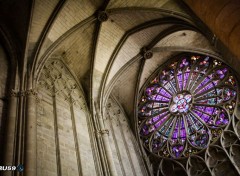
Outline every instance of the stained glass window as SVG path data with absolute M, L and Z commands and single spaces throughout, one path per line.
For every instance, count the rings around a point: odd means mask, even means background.
M 149 151 L 161 157 L 174 158 L 180 158 L 187 157 L 192 154 L 198 153 L 207 148 L 212 143 L 216 142 L 220 135 L 230 122 L 235 107 L 237 95 L 237 89 L 235 76 L 231 70 L 227 65 L 216 59 L 207 56 L 199 55 L 186 55 L 173 59 L 165 68 L 161 68 L 158 73 L 151 81 L 146 84 L 142 90 L 138 108 L 138 122 L 140 137 L 145 148 Z

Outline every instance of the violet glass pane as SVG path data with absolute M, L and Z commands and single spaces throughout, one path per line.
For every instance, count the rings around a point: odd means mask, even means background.
M 180 74 L 176 77 L 178 77 L 179 88 L 181 92 L 183 86 L 182 79 L 182 74 Z
M 184 89 L 186 89 L 186 85 L 189 78 L 189 72 L 188 72 L 184 74 L 184 80 L 183 85 Z
M 214 84 L 210 83 L 211 84 L 208 84 L 201 89 L 199 89 L 201 90 L 196 92 L 197 93 L 198 92 L 198 94 L 205 92 L 210 89 L 214 87 Z
M 209 123 L 211 118 L 209 115 L 205 114 L 204 113 L 201 117 L 205 122 L 210 124 L 212 123 Z
M 172 147 L 172 150 L 175 157 L 178 158 L 183 151 L 184 150 L 184 146 L 182 145 L 176 145 Z
M 210 82 L 210 78 L 206 77 L 197 87 L 195 90 L 195 92 L 199 91 L 201 89 L 206 86 L 207 83 Z
M 213 129 L 226 127 L 230 121 L 229 112 L 230 112 L 228 108 L 232 102 L 231 107 L 232 113 L 236 102 L 236 79 L 232 75 L 230 70 L 225 64 L 207 56 L 195 55 L 193 56 L 188 56 L 175 60 L 159 72 L 159 76 L 155 76 L 146 88 L 140 99 L 138 113 L 139 118 L 140 136 L 143 137 L 143 142 L 146 148 L 158 155 L 162 157 L 170 156 L 174 158 L 186 157 L 183 155 L 185 146 L 189 146 L 197 148 L 197 151 L 206 148 L 212 138 L 216 134 L 211 134 Z M 169 153 L 168 155 L 161 155 L 162 151 Z
M 168 120 L 169 116 L 166 115 L 166 116 L 161 117 L 160 119 L 155 125 L 156 128 L 160 127 L 162 124 Z
M 206 107 L 205 112 L 209 114 L 210 115 L 212 115 L 214 111 L 215 108 L 213 107 Z

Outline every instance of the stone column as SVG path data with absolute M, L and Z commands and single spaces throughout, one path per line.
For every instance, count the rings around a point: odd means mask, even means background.
M 12 90 L 10 94 L 8 107 L 7 118 L 6 117 L 7 122 L 6 123 L 5 142 L 3 164 L 6 166 L 10 166 L 15 165 L 14 157 L 15 153 L 15 141 L 16 137 L 15 135 L 16 129 L 17 111 L 17 99 L 18 93 Z M 7 172 L 4 172 L 4 176 L 8 176 L 12 175 L 12 173 L 11 171 Z
M 100 138 L 99 130 L 97 129 L 100 129 L 99 124 L 98 116 L 93 114 L 92 113 L 93 117 L 93 121 L 95 122 L 95 127 L 96 131 L 95 132 L 96 136 L 97 146 L 98 151 L 100 160 L 99 160 L 101 172 L 100 176 L 101 175 L 108 175 L 105 173 L 109 173 L 108 171 L 107 162 L 105 158 L 106 158 L 105 155 L 105 150 L 103 150 L 103 142 L 102 138 Z
M 99 112 L 98 108 L 95 106 L 97 114 L 97 116 L 99 120 L 100 130 L 98 132 L 99 135 L 101 135 L 106 153 L 107 160 L 109 165 L 109 168 L 111 176 L 117 176 L 117 173 L 113 159 L 111 148 L 109 142 L 109 137 L 108 139 L 109 131 L 107 129 L 106 130 L 103 122 L 103 119 L 100 113 Z
M 75 148 L 76 152 L 76 156 L 77 160 L 78 170 L 79 176 L 83 176 L 82 167 L 80 155 L 80 152 L 77 133 L 76 127 L 77 129 L 75 119 L 74 107 L 75 99 L 74 101 L 71 94 L 69 94 L 68 103 L 69 101 L 70 109 L 71 117 L 72 125 L 74 140 Z
M 24 176 L 32 176 L 37 175 L 37 129 L 36 108 L 37 96 L 36 92 L 33 91 L 35 90 L 28 90 L 27 92 L 26 90 L 27 106 L 26 116 L 25 133 L 25 149 L 24 168 Z

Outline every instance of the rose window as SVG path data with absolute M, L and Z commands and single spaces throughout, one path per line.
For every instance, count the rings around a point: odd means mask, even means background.
M 206 56 L 198 55 L 190 56 L 182 56 L 174 60 L 163 69 L 160 68 L 158 75 L 144 85 L 140 95 L 140 99 L 138 107 L 138 124 L 140 137 L 145 148 L 150 152 L 161 157 L 174 158 L 178 158 L 187 157 L 192 154 L 198 153 L 207 148 L 212 143 L 216 142 L 223 131 L 229 125 L 236 104 L 237 92 L 236 80 L 234 74 L 228 66 L 220 61 Z

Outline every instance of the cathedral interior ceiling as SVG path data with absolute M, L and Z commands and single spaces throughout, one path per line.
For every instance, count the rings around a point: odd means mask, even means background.
M 6 1 L 0 0 L 0 41 L 4 37 L 4 41 L 8 39 L 7 43 L 0 43 L 8 49 L 11 58 L 9 62 L 17 73 L 17 89 L 27 89 L 39 91 L 39 97 L 49 95 L 49 99 L 56 95 L 64 101 L 61 105 L 68 103 L 76 105 L 79 109 L 88 110 L 94 116 L 100 106 L 100 111 L 106 120 L 105 113 L 111 108 L 107 107 L 113 102 L 118 106 L 112 106 L 118 121 L 121 113 L 127 116 L 130 128 L 136 134 L 139 121 L 137 115 L 139 102 L 144 101 L 141 97 L 142 88 L 146 88 L 146 83 L 154 82 L 153 77 L 160 72 L 161 66 L 171 59 L 183 53 L 196 53 L 223 60 L 240 74 L 240 60 L 235 57 L 227 57 L 235 54 L 231 48 L 225 47 L 223 41 L 217 38 L 217 34 L 213 34 L 207 26 L 208 22 L 212 22 L 208 16 L 204 16 L 206 21 L 201 22 L 199 14 L 194 15 L 184 2 L 195 2 L 190 0 L 66 0 L 10 0 Z M 224 131 L 220 140 L 222 147 L 229 147 L 227 139 L 234 135 L 230 153 L 237 153 L 240 145 L 235 143 L 236 135 L 230 131 Z M 168 175 L 173 175 L 166 173 L 176 167 L 179 162 L 170 163 L 166 160 L 162 160 L 160 170 Z M 206 162 L 199 157 L 192 157 L 186 162 L 188 171 L 194 163 L 199 163 L 204 166 Z M 210 161 L 213 153 L 222 152 L 220 148 L 212 146 L 207 149 L 205 157 L 206 161 Z M 239 137 L 239 123 L 240 111 L 236 111 L 236 116 L 233 117 L 233 125 Z M 227 24 L 231 23 L 230 19 L 221 29 L 220 22 L 216 20 L 217 27 L 223 34 Z M 233 31 L 239 29 L 239 21 L 235 27 L 231 26 Z M 149 157 L 154 166 L 155 155 L 153 155 Z M 239 14 L 234 11 L 229 17 Z M 203 12 L 209 7 L 201 7 Z M 239 38 L 231 40 L 237 43 Z M 216 166 L 209 164 L 212 169 Z M 234 8 L 240 8 L 240 4 Z
M 180 1 L 170 0 L 144 0 L 132 1 L 112 0 L 108 1 L 98 0 L 74 0 L 58 1 L 36 0 L 32 7 L 31 24 L 30 24 L 28 40 L 28 57 L 36 70 L 34 74 L 35 79 L 39 75 L 44 64 L 50 57 L 61 57 L 82 85 L 86 93 L 88 102 L 92 98 L 100 103 L 101 107 L 105 106 L 108 97 L 111 93 L 115 95 L 123 106 L 128 115 L 132 115 L 134 104 L 134 98 L 136 90 L 139 90 L 147 78 L 162 64 L 168 59 L 182 51 L 190 52 L 193 51 L 208 54 L 217 55 L 217 52 L 209 41 L 200 31 L 195 30 L 194 16 L 190 14 L 188 10 Z M 147 47 L 153 51 L 153 57 L 145 62 L 144 68 L 141 68 L 142 57 L 141 52 L 143 47 Z M 108 20 L 100 22 L 98 19 L 97 12 L 104 10 L 107 12 Z M 139 80 L 138 76 L 141 71 L 141 76 Z

